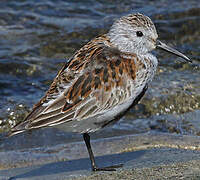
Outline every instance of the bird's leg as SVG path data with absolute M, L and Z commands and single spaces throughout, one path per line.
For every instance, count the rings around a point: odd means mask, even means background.
M 92 171 L 113 171 L 117 170 L 114 168 L 119 168 L 123 166 L 123 164 L 116 165 L 107 167 L 99 168 L 97 166 L 95 162 L 94 153 L 93 155 L 92 149 L 90 143 L 90 138 L 89 134 L 85 133 L 84 132 L 83 136 L 85 143 L 87 147 L 88 152 L 90 157 L 92 169 Z

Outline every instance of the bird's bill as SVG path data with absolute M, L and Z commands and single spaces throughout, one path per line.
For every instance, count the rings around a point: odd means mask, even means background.
M 168 46 L 164 43 L 160 42 L 162 41 L 157 40 L 157 42 L 156 47 L 171 53 L 183 58 L 184 59 L 189 62 L 192 62 L 192 60 L 191 60 L 185 55 L 173 48 Z

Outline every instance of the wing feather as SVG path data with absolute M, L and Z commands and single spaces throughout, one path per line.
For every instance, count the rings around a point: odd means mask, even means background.
M 12 129 L 14 133 L 27 129 L 38 128 L 46 126 L 52 126 L 58 124 L 75 120 L 80 121 L 97 116 L 111 110 L 113 108 L 120 104 L 122 104 L 130 98 L 130 82 L 133 81 L 136 76 L 136 68 L 133 60 L 136 56 L 132 56 L 133 59 L 129 58 L 124 58 L 117 49 L 109 47 L 103 43 L 101 38 L 94 40 L 86 45 L 75 54 L 67 64 L 63 67 L 54 80 L 46 94 L 34 108 L 32 112 L 27 117 L 23 122 L 17 125 Z

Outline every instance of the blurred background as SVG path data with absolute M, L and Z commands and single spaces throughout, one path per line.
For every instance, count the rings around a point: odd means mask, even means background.
M 151 131 L 182 134 L 196 135 L 200 135 L 200 20 L 200 5 L 199 0 L 129 0 L 83 0 L 79 1 L 61 0 L 53 1 L 55 0 L 1 0 L 0 7 L 0 133 L 8 131 L 10 127 L 22 120 L 31 109 L 34 104 L 43 96 L 58 71 L 74 52 L 94 37 L 103 34 L 107 32 L 115 19 L 131 13 L 139 12 L 151 17 L 157 28 L 160 39 L 170 45 L 175 47 L 193 60 L 193 64 L 188 64 L 181 59 L 168 53 L 158 50 L 154 52 L 159 60 L 159 65 L 157 73 L 146 94 L 142 101 L 137 106 L 133 108 L 115 125 L 104 129 L 92 135 L 93 138 L 97 138 L 115 136 L 126 134 L 137 134 Z M 60 126 L 51 128 L 42 129 L 12 137 L 9 141 L 0 145 L 1 151 L 5 149 L 32 147 L 43 146 L 82 140 L 80 135 L 65 132 L 64 127 Z

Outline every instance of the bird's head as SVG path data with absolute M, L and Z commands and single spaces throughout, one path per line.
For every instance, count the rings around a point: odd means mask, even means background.
M 125 16 L 122 17 L 116 21 L 115 22 L 112 26 L 108 34 L 109 37 L 112 44 L 119 49 L 119 50 L 123 52 L 139 54 L 144 55 L 149 52 L 155 49 L 155 48 L 159 48 L 171 53 L 172 53 L 183 58 L 188 61 L 191 61 L 188 57 L 173 48 L 170 47 L 158 40 L 158 35 L 155 26 L 149 17 L 146 16 L 142 14 L 136 13 L 138 14 L 132 14 Z

